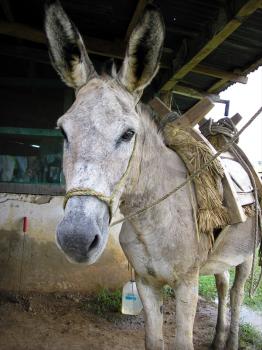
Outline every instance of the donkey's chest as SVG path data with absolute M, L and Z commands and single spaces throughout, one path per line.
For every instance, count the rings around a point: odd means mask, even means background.
M 182 277 L 188 270 L 190 268 L 189 259 L 185 259 L 184 249 L 181 245 L 164 238 L 160 240 L 155 236 L 152 237 L 139 234 L 136 229 L 128 223 L 126 223 L 121 230 L 120 241 L 122 247 L 129 261 L 135 269 L 136 273 L 143 277 L 152 278 L 167 284 L 171 284 Z

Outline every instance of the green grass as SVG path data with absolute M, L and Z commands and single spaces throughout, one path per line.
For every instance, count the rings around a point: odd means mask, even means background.
M 255 294 L 253 298 L 251 299 L 249 296 L 250 283 L 250 279 L 249 279 L 246 284 L 245 287 L 245 292 L 244 303 L 254 310 L 262 311 L 262 283 L 260 283 L 260 285 Z M 258 267 L 256 270 L 256 276 L 255 280 L 256 282 L 260 272 Z
M 82 308 L 86 309 L 100 316 L 104 316 L 106 319 L 108 314 L 116 313 L 120 313 L 121 309 L 122 295 L 120 290 L 111 291 L 105 288 L 103 288 L 97 294 L 92 297 L 82 301 Z
M 217 296 L 216 286 L 215 284 L 215 280 L 214 276 L 210 275 L 212 276 L 202 276 L 200 277 L 199 286 L 199 294 L 205 298 L 206 299 L 212 301 L 214 301 Z
M 171 286 L 165 285 L 163 289 L 163 297 L 164 299 L 173 298 L 175 297 L 175 294 L 173 288 L 169 287 Z
M 121 290 L 111 291 L 107 289 L 101 289 L 97 294 L 90 298 L 83 299 L 81 303 L 81 307 L 90 311 L 111 321 L 120 317 L 121 305 Z M 245 322 L 245 324 L 240 325 L 240 350 L 257 350 L 262 349 L 262 334 L 249 324 Z M 215 281 L 213 276 L 202 276 L 200 279 L 200 286 L 199 291 L 202 296 L 209 300 L 214 300 L 216 296 L 216 292 Z M 173 289 L 165 285 L 163 293 L 165 298 L 173 298 L 174 294 Z M 230 276 L 230 280 L 232 281 L 234 277 L 234 271 L 231 271 Z M 259 294 L 259 299 L 261 303 L 261 294 Z M 259 292 L 261 293 L 261 286 Z
M 214 276 L 201 276 L 200 278 L 199 289 L 199 294 L 208 300 L 210 300 L 214 301 L 217 296 L 217 293 L 215 284 L 215 280 Z M 250 277 L 246 283 L 245 288 L 244 304 L 248 306 L 254 310 L 261 311 L 262 311 L 262 282 L 260 285 L 255 295 L 252 299 L 249 297 L 250 281 Z M 230 286 L 232 286 L 235 274 L 235 270 L 231 268 L 230 273 Z M 260 273 L 260 267 L 256 265 L 255 276 L 255 281 L 256 281 Z
M 240 325 L 240 349 L 251 350 L 258 350 L 262 349 L 262 336 L 260 332 L 259 332 L 253 327 L 249 324 L 247 323 L 243 323 L 245 324 Z

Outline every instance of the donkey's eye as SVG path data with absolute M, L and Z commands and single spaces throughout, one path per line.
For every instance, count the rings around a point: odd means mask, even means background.
M 60 130 L 63 136 L 65 141 L 68 142 L 68 138 L 66 133 L 62 127 L 60 127 Z
M 134 130 L 130 129 L 129 129 L 123 133 L 120 139 L 122 141 L 127 142 L 131 140 L 135 133 Z

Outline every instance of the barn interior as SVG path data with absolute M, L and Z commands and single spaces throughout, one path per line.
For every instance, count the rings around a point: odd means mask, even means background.
M 150 102 L 155 97 L 159 98 L 174 111 L 183 114 L 207 96 L 214 102 L 225 103 L 225 111 L 229 103 L 220 99 L 219 93 L 235 82 L 247 83 L 247 74 L 261 65 L 262 59 L 261 29 L 262 17 L 262 4 L 260 0 L 216 0 L 211 2 L 202 0 L 157 0 L 153 2 L 160 8 L 165 21 L 166 35 L 160 69 L 149 88 L 145 90 L 142 98 L 143 102 Z M 14 0 L 0 0 L 0 93 L 1 109 L 0 134 L 5 135 L 1 139 L 1 153 L 21 156 L 41 157 L 42 162 L 48 162 L 47 170 L 42 168 L 42 177 L 32 175 L 26 178 L 19 176 L 19 170 L 12 180 L 2 177 L 1 182 L 11 182 L 23 190 L 18 182 L 40 183 L 44 182 L 59 183 L 63 182 L 59 173 L 62 151 L 59 132 L 55 128 L 57 119 L 70 106 L 74 99 L 74 92 L 62 83 L 50 63 L 43 26 L 44 0 L 29 0 L 25 2 Z M 124 56 L 129 36 L 141 16 L 148 0 L 114 0 L 110 1 L 80 0 L 74 1 L 62 0 L 61 3 L 79 29 L 84 38 L 90 57 L 98 71 L 112 58 L 119 67 Z M 10 191 L 15 191 L 11 185 Z M 32 168 L 38 165 L 32 164 Z
M 25 292 L 94 292 L 103 286 L 109 288 L 119 288 L 129 277 L 127 262 L 118 242 L 119 226 L 111 230 L 107 248 L 97 263 L 88 267 L 71 264 L 59 250 L 55 241 L 56 226 L 63 216 L 63 206 L 64 182 L 62 169 L 63 139 L 60 131 L 56 129 L 56 120 L 67 110 L 74 100 L 74 91 L 63 84 L 50 63 L 46 39 L 43 28 L 44 0 L 0 0 L 0 101 L 1 105 L 0 134 L 0 291 Z M 249 72 L 256 70 L 262 63 L 262 0 L 187 0 L 154 0 L 163 15 L 166 28 L 166 35 L 160 69 L 149 88 L 144 91 L 142 100 L 149 103 L 160 116 L 171 110 L 190 118 L 197 112 L 203 116 L 213 103 L 225 103 L 225 113 L 229 102 L 221 99 L 219 93 L 236 82 L 246 84 Z M 150 0 L 61 0 L 63 7 L 79 29 L 84 38 L 89 55 L 97 70 L 101 71 L 106 63 L 113 58 L 119 67 L 124 57 L 129 36 Z

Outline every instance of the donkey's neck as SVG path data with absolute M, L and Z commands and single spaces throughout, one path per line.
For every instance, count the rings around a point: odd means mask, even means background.
M 138 274 L 143 275 L 152 274 L 166 283 L 171 283 L 178 278 L 178 270 L 181 275 L 196 263 L 196 259 L 198 252 L 198 243 L 192 211 L 192 193 L 190 185 L 186 185 L 157 205 L 142 213 L 127 220 L 123 226 L 120 237 L 120 241 L 126 255 Z M 121 212 L 126 216 L 152 203 L 182 183 L 187 178 L 187 172 L 183 162 L 175 152 L 166 147 L 161 136 L 157 133 L 156 129 L 149 125 L 145 130 L 144 136 L 138 138 L 137 148 L 138 161 L 131 170 L 127 191 L 122 198 L 124 202 L 121 206 Z M 184 259 L 185 252 L 190 252 L 188 258 Z M 174 249 L 179 253 L 174 254 Z
M 155 125 L 151 119 L 146 115 L 143 118 L 144 133 L 139 137 L 137 150 L 136 161 L 130 173 L 129 185 L 125 194 L 124 195 L 124 203 L 121 207 L 122 214 L 127 215 L 151 203 L 155 200 L 161 197 L 183 181 L 187 173 L 185 166 L 175 152 L 166 147 L 161 134 L 159 134 Z

